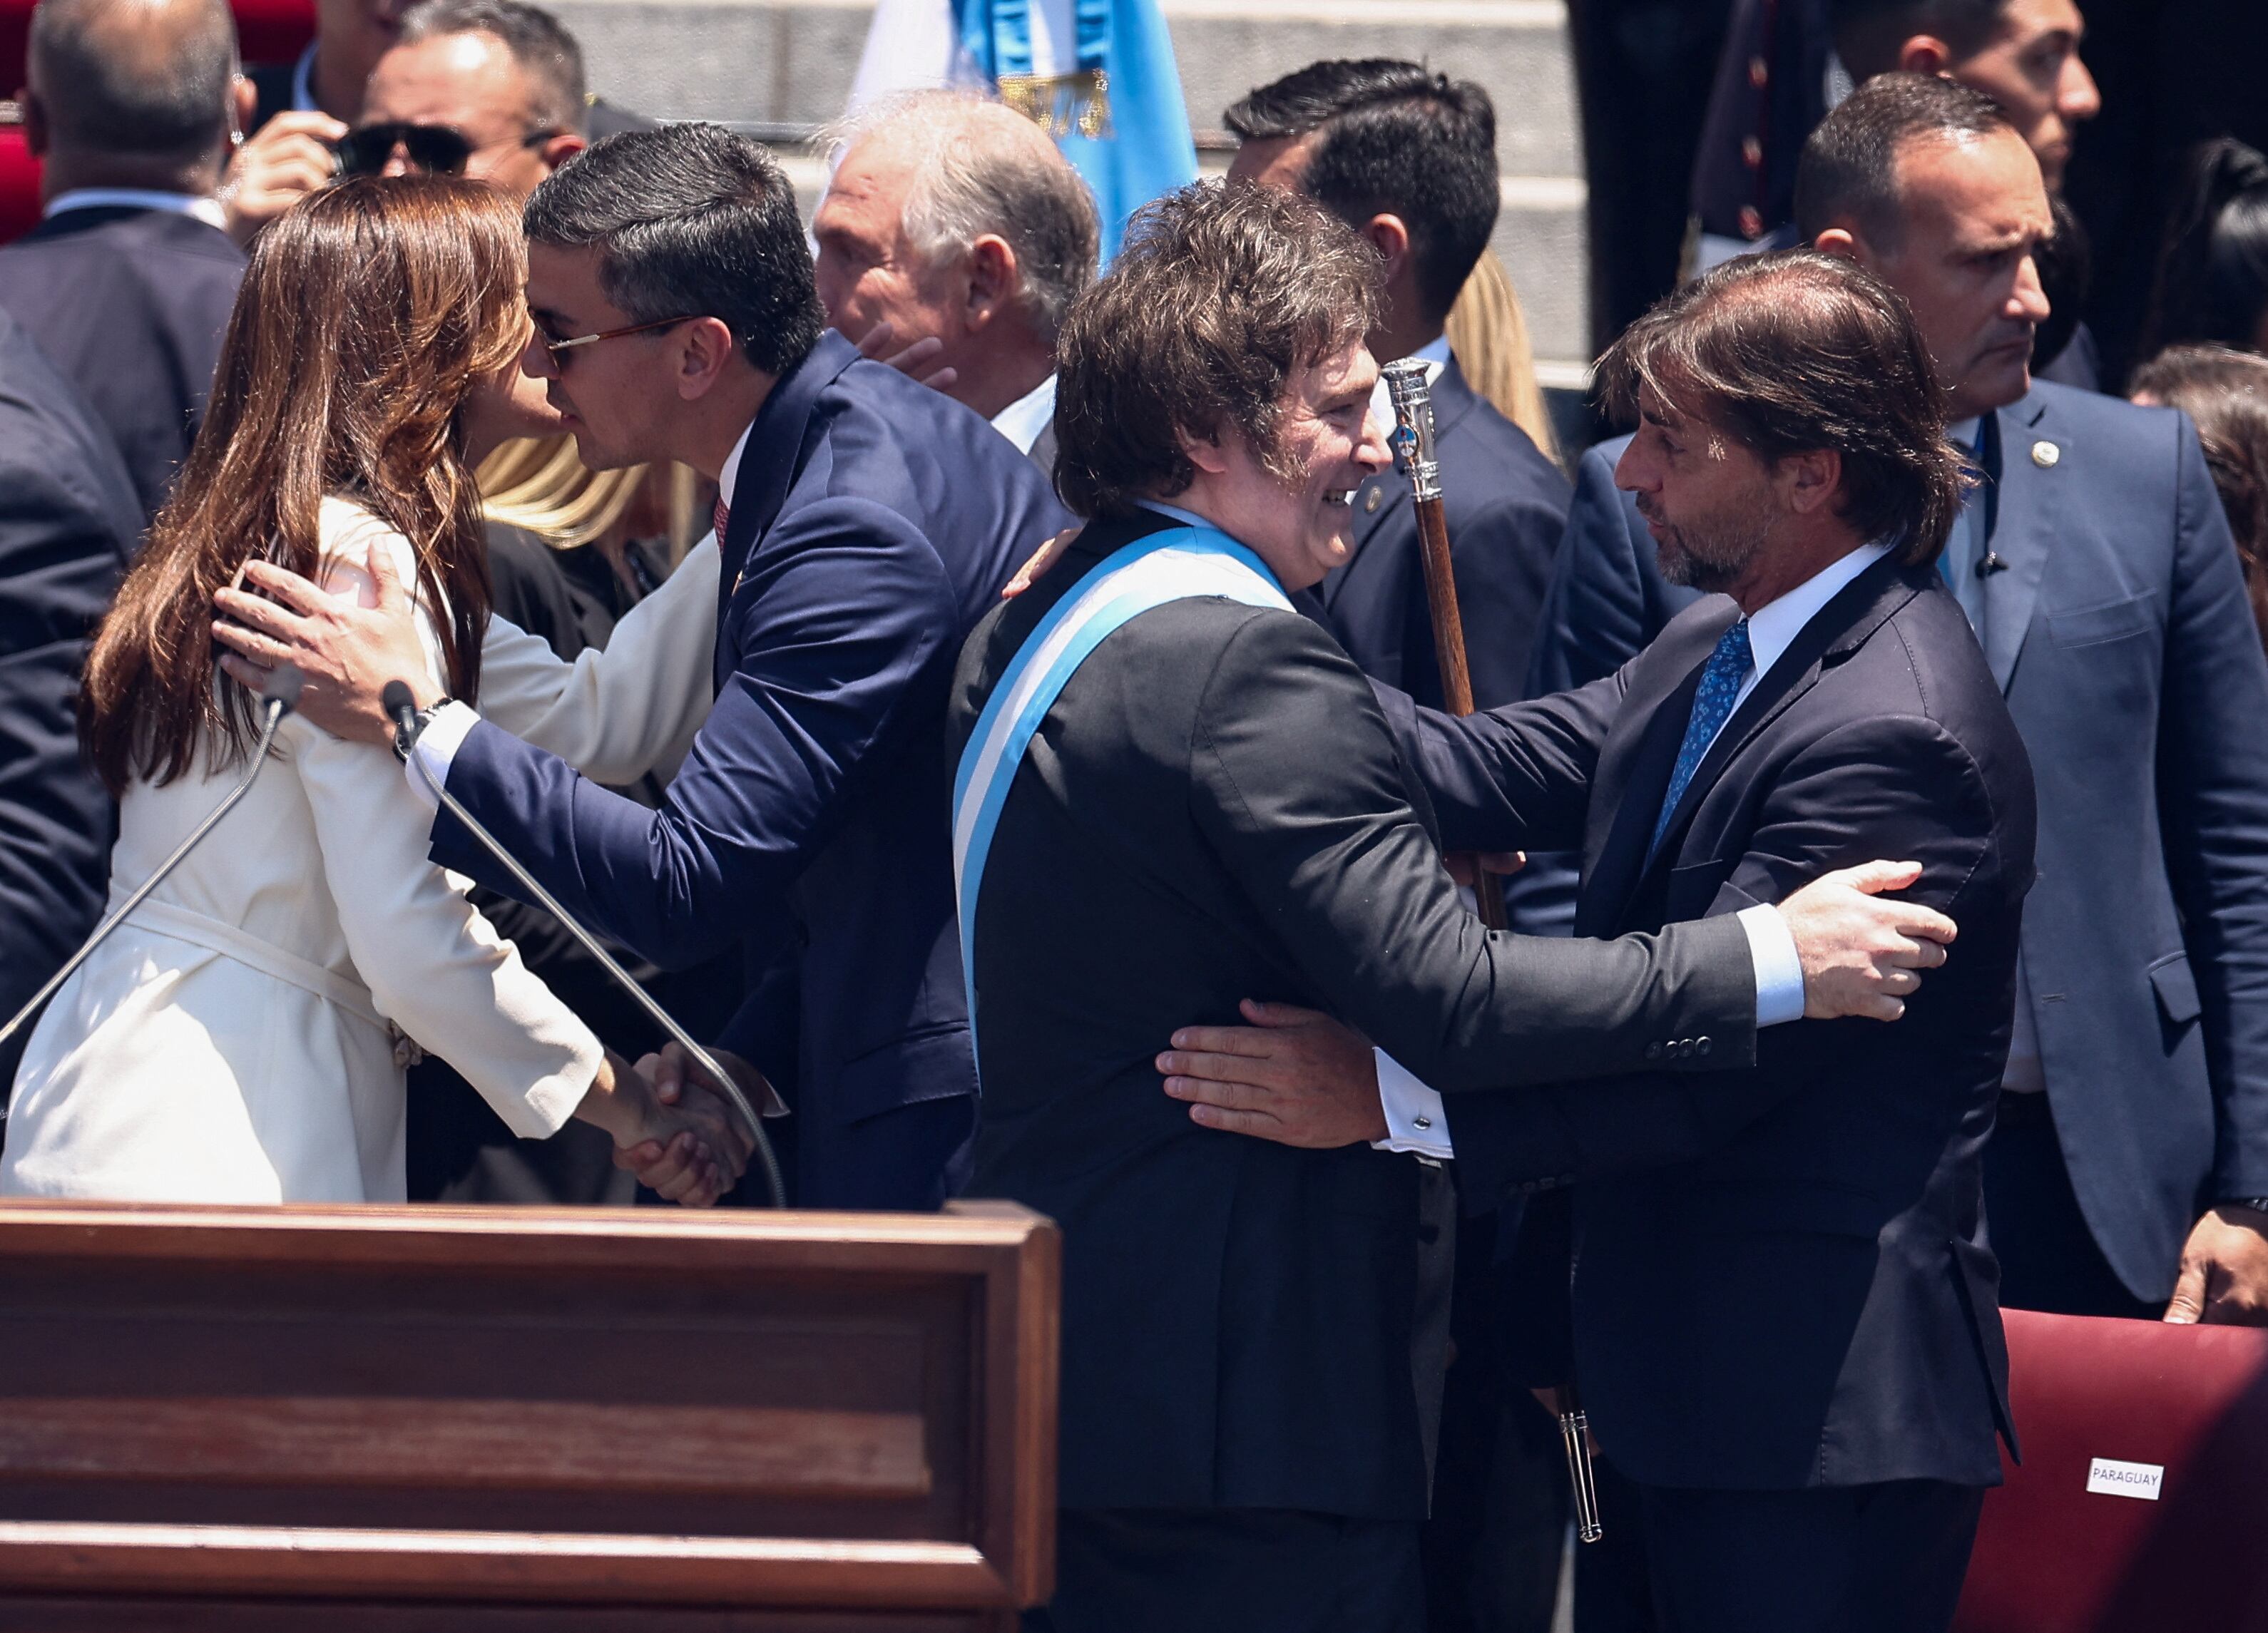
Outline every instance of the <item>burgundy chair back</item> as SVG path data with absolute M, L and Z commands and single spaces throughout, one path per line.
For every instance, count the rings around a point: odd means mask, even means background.
M 2007 1311 L 2013 1408 L 2025 1459 L 1987 1498 L 1955 1633 L 2126 1633 L 2156 1629 L 2231 1633 L 2268 1626 L 2268 1330 L 2057 1316 Z
M 295 60 L 313 37 L 315 24 L 313 0 L 232 0 L 242 58 L 247 64 Z M 31 154 L 18 117 L 11 103 L 0 119 L 0 242 L 9 241 L 30 230 L 40 219 L 40 165 Z M 0 0 L 0 97 L 12 97 L 25 84 L 25 58 L 33 0 Z

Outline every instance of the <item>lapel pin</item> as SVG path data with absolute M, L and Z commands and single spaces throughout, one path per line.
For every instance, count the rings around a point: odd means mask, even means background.
M 1382 501 L 1382 489 L 1373 485 L 1365 495 L 1364 508 L 1366 514 L 1376 512 Z
M 2033 443 L 2029 455 L 2036 465 L 2043 469 L 2051 468 L 2057 465 L 2060 457 L 2060 447 L 2051 441 L 2043 439 Z
M 2007 569 L 2008 563 L 1996 553 L 1987 550 L 1976 570 L 1976 576 L 1980 579 L 1986 578 Z

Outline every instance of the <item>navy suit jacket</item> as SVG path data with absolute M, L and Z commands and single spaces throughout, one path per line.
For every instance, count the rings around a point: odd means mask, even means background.
M 13 319 L 0 312 L 0 1022 L 14 1013 L 92 931 L 105 901 L 114 815 L 108 796 L 81 756 L 75 718 L 79 674 L 89 633 L 107 610 L 141 530 L 142 512 L 121 457 L 92 410 Z M 0 1086 L 11 1080 L 26 1037 L 0 1047 Z
M 1473 392 L 1453 357 L 1433 384 L 1432 395 L 1446 520 L 1476 702 L 1482 708 L 1521 698 L 1555 548 L 1567 516 L 1570 487 L 1557 468 L 1521 429 Z M 1365 482 L 1354 496 L 1355 541 L 1351 558 L 1325 578 L 1318 591 L 1326 625 L 1366 674 L 1407 692 L 1429 707 L 1445 706 L 1410 488 L 1400 472 L 1390 468 Z
M 1388 696 L 1388 710 L 1453 850 L 1580 845 L 1585 861 L 1575 933 L 1609 938 L 1773 902 L 1822 872 L 1886 855 L 1918 860 L 1925 872 L 1908 895 L 1955 916 L 1962 933 L 1896 1024 L 1798 1021 L 1759 1033 L 1756 1063 L 1736 1085 L 1651 1076 L 1560 1093 L 1455 1096 L 1448 1110 L 1462 1188 L 1483 1196 L 1576 1184 L 1572 1332 L 1590 1418 L 1618 1468 L 1643 1483 L 1767 1490 L 1920 1478 L 1988 1485 L 2000 1476 L 1994 1432 L 2007 1428 L 1997 1269 L 1980 1239 L 1981 1165 L 2007 1048 L 2021 904 L 2034 875 L 2034 789 L 2022 744 L 1956 603 L 1930 567 L 1870 566 L 1816 614 L 1728 720 L 1647 855 L 1705 661 L 1738 609 L 1720 596 L 1690 609 L 1618 672 L 1577 692 L 1454 721 Z
M 724 1041 L 796 1089 L 798 1195 L 806 1206 L 925 1208 L 942 1202 L 954 1151 L 909 1152 L 886 1112 L 975 1092 L 949 866 L 948 769 L 939 750 L 946 690 L 960 647 L 1018 562 L 1069 520 L 1033 463 L 976 414 L 879 364 L 830 331 L 769 396 L 747 439 L 723 547 L 716 705 L 658 812 L 584 782 L 564 763 L 484 723 L 466 737 L 447 784 L 574 914 L 665 968 L 686 966 L 744 938 L 760 963 L 792 960 L 794 1003 L 755 1002 Z M 446 815 L 435 825 L 433 859 L 510 893 L 511 883 Z
M 244 254 L 225 232 L 201 220 L 163 210 L 104 207 L 67 210 L 0 251 L 0 305 L 15 316 L 92 404 L 123 454 L 146 520 L 164 501 L 196 433 L 213 379 L 220 345 L 246 263 Z
M 1992 419 L 1992 553 L 2007 566 L 1985 578 L 1983 644 L 2038 773 L 2040 883 L 2025 908 L 2024 956 L 2053 1114 L 2077 1198 L 2099 1247 L 2137 1298 L 2169 1297 L 2183 1239 L 2200 1210 L 2218 1201 L 2268 1195 L 2268 673 L 2226 520 L 2191 426 L 2182 416 L 2043 381 Z M 1651 548 L 1622 548 L 1593 497 L 1588 463 L 1616 447 L 1589 454 L 1533 677 L 1539 690 L 1578 683 L 1617 648 L 1650 640 L 1663 602 Z M 1624 495 L 1624 535 L 1645 533 Z

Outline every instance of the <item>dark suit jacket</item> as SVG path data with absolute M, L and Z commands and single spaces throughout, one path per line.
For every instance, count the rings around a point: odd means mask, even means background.
M 1452 358 L 1432 387 L 1445 512 L 1476 702 L 1483 708 L 1520 698 L 1556 544 L 1564 526 L 1570 496 L 1566 480 L 1528 436 L 1472 390 Z M 1328 628 L 1366 673 L 1437 708 L 1444 702 L 1409 483 L 1390 468 L 1365 482 L 1354 496 L 1355 541 L 1350 560 L 1325 578 L 1318 592 Z
M 2074 1190 L 2097 1243 L 2133 1295 L 2154 1301 L 2170 1295 L 2185 1234 L 2205 1205 L 2268 1193 L 2268 674 L 2226 522 L 2191 425 L 2179 415 L 2040 381 L 2023 400 L 1991 417 L 1991 550 L 2008 567 L 1984 580 L 1984 647 L 2039 775 L 2039 886 L 2027 907 L 2023 945 L 2048 1090 Z M 1651 548 L 1621 550 L 1587 479 L 1575 511 L 1594 547 L 1564 548 L 1533 683 L 1542 691 L 1579 682 L 1624 644 L 1643 644 L 1660 604 Z
M 15 1012 L 92 930 L 106 898 L 114 817 L 111 801 L 80 755 L 75 716 L 79 673 L 89 633 L 107 609 L 141 531 L 141 511 L 120 456 L 92 409 L 13 320 L 0 313 L 0 1023 Z M 26 1037 L 0 1047 L 0 1085 L 11 1081 Z
M 1462 907 L 1408 798 L 1402 765 L 1362 674 L 1310 620 L 1218 599 L 1189 599 L 1143 613 L 1106 638 L 1070 680 L 1030 745 L 1001 813 L 976 908 L 975 954 L 984 1110 L 973 1192 L 1012 1197 L 1054 1216 L 1065 1229 L 1060 1500 L 1068 1507 L 1256 1505 L 1416 1519 L 1426 1503 L 1410 1342 L 1418 1177 L 1414 1160 L 1359 1147 L 1311 1152 L 1198 1128 L 1161 1090 L 1152 1058 L 1179 1025 L 1235 1022 L 1241 997 L 1280 998 L 1337 1012 L 1445 1092 L 1637 1069 L 1670 1041 L 1711 1035 L 1714 1051 L 1678 1061 L 1689 1071 L 1753 1058 L 1755 984 L 1744 937 L 1729 923 L 1681 927 L 1660 939 L 1577 945 L 1486 934 Z M 955 760 L 992 686 L 1043 614 L 1109 550 L 1166 523 L 1150 517 L 1094 525 L 1047 579 L 979 625 L 955 675 L 948 739 Z
M 974 412 L 874 363 L 831 330 L 766 399 L 745 449 L 723 552 L 715 706 L 658 813 L 582 781 L 565 763 L 482 723 L 455 755 L 448 786 L 568 907 L 596 929 L 665 967 L 682 967 L 742 938 L 766 964 L 783 947 L 799 949 L 800 1044 L 769 1013 L 728 1029 L 724 1041 L 798 1086 L 798 1191 L 806 1205 L 919 1208 L 942 1202 L 948 1151 L 909 1163 L 887 1113 L 914 1103 L 975 1092 L 950 879 L 946 770 L 937 750 L 947 687 L 962 636 L 992 605 L 1012 568 L 1068 520 L 1032 463 Z M 512 894 L 511 884 L 452 820 L 436 823 L 433 857 Z M 874 1177 L 911 1169 L 924 1176 L 912 1188 Z
M 1690 185 L 1690 208 L 1704 232 L 1731 238 L 1756 240 L 1792 219 L 1796 173 L 1805 141 L 1827 112 L 1825 71 L 1832 48 L 1832 33 L 1824 0 L 1734 0 L 1695 154 Z
M 146 519 L 163 502 L 194 438 L 213 379 L 219 348 L 245 265 L 244 254 L 224 232 L 195 218 L 160 210 L 102 208 L 68 210 L 0 251 L 0 307 L 12 313 L 92 405 L 125 458 Z
M 1897 1023 L 1800 1021 L 1766 1030 L 1737 1086 L 1656 1077 L 1555 1093 L 1472 1097 L 1450 1103 L 1462 1183 L 1482 1195 L 1576 1178 L 1575 1352 L 1592 1423 L 1619 1469 L 1644 1483 L 1717 1489 L 1783 1489 L 1923 1478 L 1987 1485 L 1999 1479 L 1994 1431 L 2007 1428 L 1996 1266 L 1980 1239 L 1980 1151 L 1991 1129 L 2007 1045 L 2021 903 L 2033 876 L 2033 785 L 2023 747 L 1957 605 L 1933 570 L 1883 560 L 1866 570 L 1816 615 L 1737 710 L 1702 761 L 1653 859 L 1646 857 L 1707 656 L 1738 610 L 1720 597 L 1690 609 L 1618 673 L 1574 693 L 1457 722 L 1388 700 L 1452 848 L 1580 843 L 1585 860 L 1578 935 L 1643 931 L 1778 900 L 1824 871 L 1888 856 L 1920 861 L 1924 877 L 1909 894 L 1955 916 L 1962 934 Z
M 1992 550 L 2008 567 L 1984 581 L 1984 648 L 2040 775 L 2040 884 L 2027 909 L 2023 950 L 2051 1102 L 2075 1192 L 2099 1245 L 2133 1294 L 2154 1301 L 2170 1294 L 2185 1233 L 2205 1205 L 2268 1193 L 2268 673 L 2227 524 L 2191 424 L 2177 414 L 2044 383 L 1998 416 Z

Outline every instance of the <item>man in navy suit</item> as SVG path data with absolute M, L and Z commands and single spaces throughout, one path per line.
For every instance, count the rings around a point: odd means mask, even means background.
M 1532 440 L 1469 386 L 1443 333 L 1448 311 L 1490 239 L 1499 208 L 1494 109 L 1484 90 L 1402 61 L 1321 61 L 1252 92 L 1222 115 L 1241 143 L 1229 176 L 1302 192 L 1361 233 L 1380 253 L 1388 270 L 1386 311 L 1367 347 L 1381 363 L 1413 356 L 1429 365 L 1449 539 L 1476 701 L 1484 707 L 1521 697 L 1543 590 L 1568 507 L 1568 482 Z M 1370 477 L 1355 494 L 1355 555 L 1318 589 L 1326 624 L 1364 672 L 1437 707 L 1443 700 L 1409 483 L 1390 468 Z M 1389 429 L 1394 418 L 1381 382 L 1373 408 Z
M 4 1022 L 56 970 L 97 922 L 107 894 L 114 813 L 108 795 L 80 755 L 75 715 L 78 677 L 89 635 L 106 611 L 141 533 L 143 517 L 126 468 L 97 415 L 11 318 L 0 312 L 0 1022 Z M 11 1081 L 26 1038 L 22 1034 L 0 1047 L 0 1089 Z
M 1593 1427 L 1638 1498 L 1608 1522 L 1642 1533 L 1662 1621 L 1679 1633 L 1923 1633 L 1948 1626 L 2008 1413 L 1992 1260 L 1981 1240 L 1980 1167 L 2008 1044 L 2022 900 L 2034 878 L 2032 777 L 2008 709 L 1934 563 L 1962 503 L 1931 360 L 1896 295 L 1845 261 L 1807 251 L 1715 271 L 1632 327 L 1603 366 L 1609 397 L 1644 422 L 1621 474 L 1648 515 L 1668 575 L 1709 592 L 1631 662 L 1580 691 L 1456 720 L 1381 691 L 1388 718 L 1453 849 L 1580 847 L 1585 862 L 1576 929 L 1584 938 L 1652 931 L 1773 901 L 1816 871 L 1886 854 L 1918 863 L 1911 899 L 1955 916 L 1962 934 L 1896 1025 L 1860 1036 L 1846 1020 L 1805 1020 L 1764 1036 L 1737 1093 L 1699 1096 L 1678 1078 L 1648 1076 L 1560 1091 L 1440 1095 L 1381 1081 L 1351 1034 L 1279 1078 L 1251 1058 L 1256 1048 L 1291 1061 L 1332 1030 L 1319 1016 L 1301 1030 L 1189 1029 L 1163 1064 L 1193 1080 L 1168 1084 L 1206 1122 L 1305 1145 L 1385 1139 L 1454 1157 L 1469 1200 L 1573 1188 L 1572 1341 Z
M 43 0 L 33 15 L 27 63 L 26 122 L 33 151 L 42 158 L 43 220 L 29 235 L 0 250 L 0 300 L 93 406 L 128 462 L 146 520 L 165 500 L 199 425 L 246 258 L 225 231 L 215 195 L 232 129 L 236 40 L 225 0 L 166 0 L 156 5 L 118 5 L 107 0 Z
M 2039 172 L 1996 108 L 1945 82 L 1900 74 L 1870 82 L 1823 123 L 1807 152 L 1798 214 L 1810 238 L 1874 268 L 1907 298 L 1948 386 L 1955 433 L 1982 471 L 1946 563 L 2039 773 L 2041 882 L 2027 908 L 2017 1030 L 1986 1173 L 1987 1217 L 2008 1304 L 2077 1313 L 2257 1321 L 2268 1315 L 2268 667 L 2250 621 L 2234 547 L 2187 419 L 2029 379 L 2029 335 L 2047 312 L 2030 260 L 2049 219 Z M 1635 548 L 1580 554 L 1571 529 L 1551 653 L 1539 655 L 1540 681 L 1603 658 L 1623 629 L 1645 640 L 1652 563 Z
M 603 790 L 459 703 L 420 695 L 428 717 L 417 756 L 576 916 L 652 962 L 676 967 L 744 940 L 755 964 L 773 972 L 721 1041 L 792 1100 L 796 1198 L 805 1206 L 934 1208 L 958 1187 L 975 1122 L 976 1082 L 954 922 L 941 720 L 958 647 L 1020 559 L 1067 521 L 1035 467 L 972 411 L 858 354 L 823 324 L 791 184 L 759 145 L 713 126 L 683 124 L 610 137 L 544 182 L 529 202 L 530 303 L 541 328 L 526 356 L 593 467 L 679 459 L 719 481 L 720 571 L 712 710 L 658 812 Z M 315 686 L 312 717 L 342 732 L 380 741 L 379 673 L 348 696 Z M 433 859 L 512 894 L 512 883 L 446 815 L 435 822 Z

